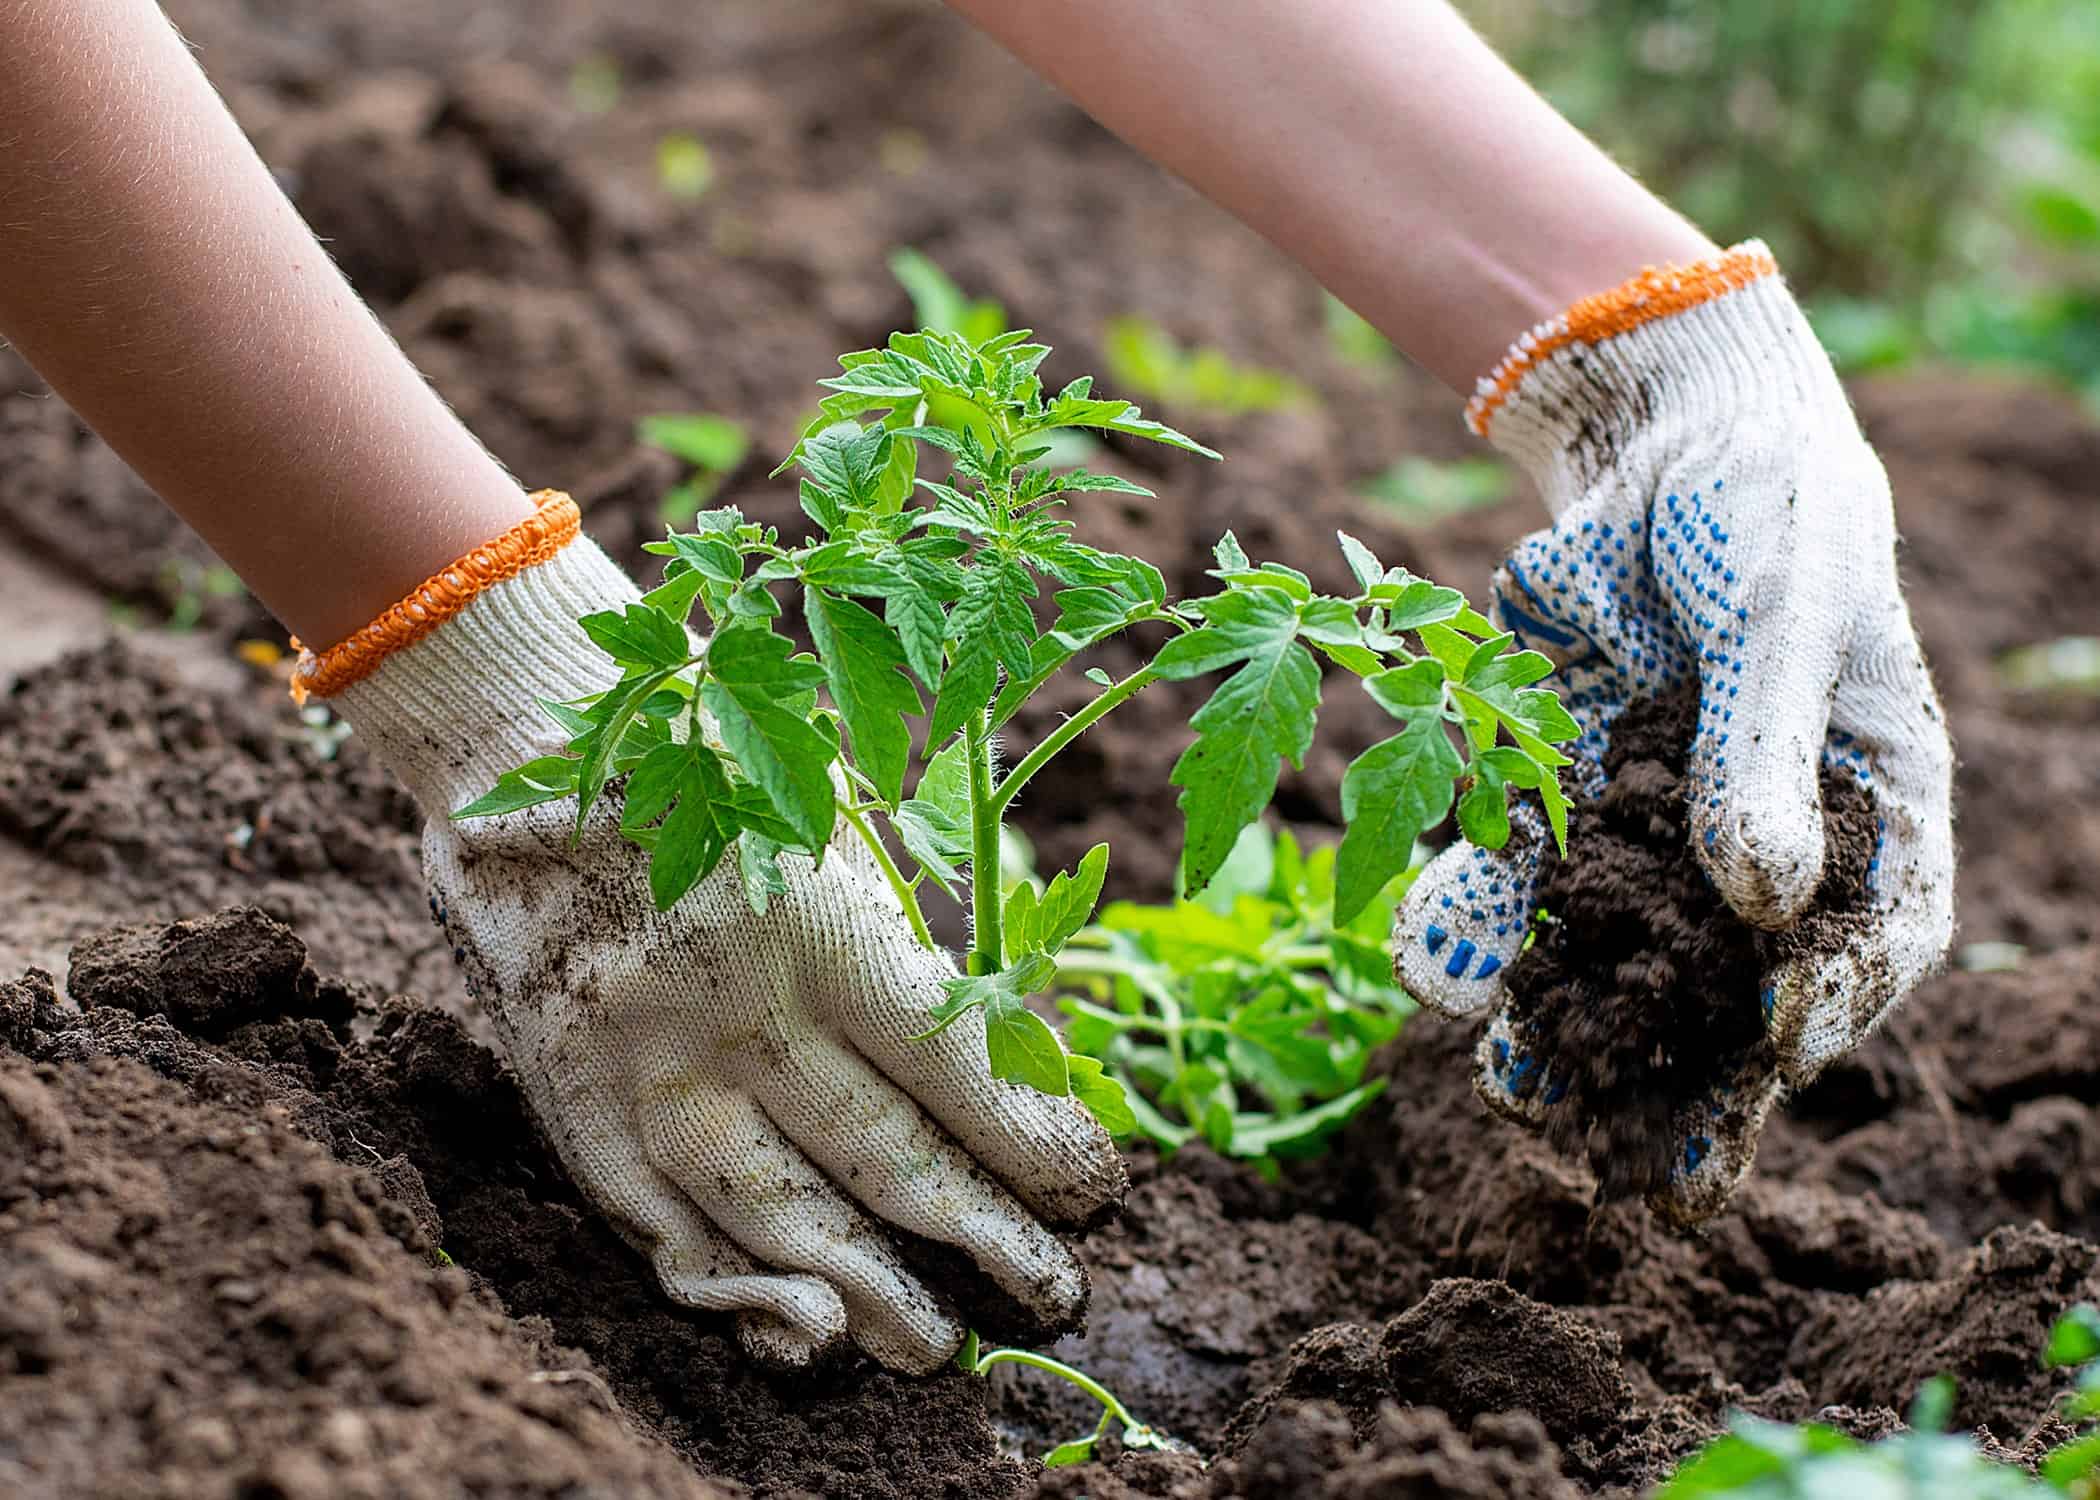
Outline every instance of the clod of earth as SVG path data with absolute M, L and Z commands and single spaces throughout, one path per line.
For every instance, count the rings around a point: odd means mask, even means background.
M 1557 1148 L 1589 1162 L 1605 1197 L 1639 1196 L 1661 1188 L 1681 1163 L 1684 1115 L 1716 1081 L 1772 1067 L 1761 996 L 1765 974 L 1824 925 L 1864 905 L 1866 872 L 1875 847 L 1875 814 L 1867 794 L 1850 778 L 1828 770 L 1821 779 L 1827 832 L 1824 874 L 1811 907 L 1794 929 L 1773 935 L 1737 919 L 1697 862 L 1688 834 L 1686 763 L 1696 721 L 1695 695 L 1689 690 L 1674 697 L 1631 703 L 1616 721 L 1603 765 L 1610 780 L 1600 797 L 1577 800 L 1567 855 L 1547 852 L 1536 901 L 1551 918 L 1509 972 L 1510 1015 L 1516 1044 L 1529 1048 L 1562 1097 L 1544 1113 L 1544 1132 Z

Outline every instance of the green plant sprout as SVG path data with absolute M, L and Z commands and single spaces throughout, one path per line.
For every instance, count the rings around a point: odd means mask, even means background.
M 996 300 L 969 297 L 930 257 L 911 247 L 894 250 L 888 261 L 891 272 L 909 296 L 919 328 L 958 335 L 976 346 L 1009 331 L 1006 309 Z
M 1098 1061 L 1125 1089 L 1137 1132 L 1170 1152 L 1199 1138 L 1223 1155 L 1253 1160 L 1266 1176 L 1277 1175 L 1279 1159 L 1311 1154 L 1383 1090 L 1383 1080 L 1364 1081 L 1371 1052 L 1396 1035 L 1415 1004 L 1395 983 L 1387 944 L 1395 908 L 1415 875 L 1413 867 L 1394 878 L 1346 924 L 1334 923 L 1336 850 L 1331 846 L 1304 853 L 1295 838 L 1256 822 L 1243 831 L 1230 856 L 1201 897 L 1164 905 L 1112 904 L 1058 954 L 1056 975 L 1068 1046 Z
M 1391 342 L 1374 326 L 1332 294 L 1322 292 L 1323 325 L 1330 345 L 1340 357 L 1349 362 L 1374 369 L 1388 369 L 1398 364 L 1399 357 Z
M 1168 1449 L 1177 1445 L 1134 1417 L 1114 1394 L 1081 1370 L 1035 1351 L 1006 1347 L 983 1350 L 974 1329 L 968 1333 L 955 1363 L 967 1374 L 985 1376 L 999 1364 L 1008 1363 L 1045 1372 L 1069 1382 L 1099 1403 L 1102 1409 L 1097 1426 L 1085 1436 L 1057 1444 L 1041 1459 L 1045 1468 L 1064 1467 L 1089 1460 L 1112 1425 L 1120 1425 L 1119 1435 L 1125 1449 Z
M 1079 379 L 1050 394 L 1035 373 L 1050 351 L 1016 329 L 979 343 L 937 331 L 893 334 L 886 347 L 843 355 L 817 419 L 775 473 L 796 469 L 812 536 L 794 543 L 726 508 L 648 548 L 668 559 L 663 583 L 632 606 L 585 616 L 578 625 L 623 673 L 601 696 L 543 707 L 568 736 L 565 749 L 512 770 L 455 817 L 488 816 L 573 797 L 578 830 L 614 777 L 626 777 L 620 831 L 648 852 L 651 895 L 666 910 L 731 855 L 755 909 L 785 889 L 781 853 L 823 858 L 839 825 L 863 842 L 919 942 L 933 949 L 919 894 L 929 884 L 967 902 L 974 921 L 965 965 L 927 1017 L 927 1036 L 981 1011 L 993 1077 L 1077 1100 L 1114 1132 L 1136 1126 L 1122 1087 L 1092 1055 L 1069 1055 L 1025 1000 L 1054 982 L 1061 952 L 1093 915 L 1107 868 L 1105 844 L 1047 883 L 1003 892 L 998 873 L 1005 815 L 1042 767 L 1104 717 L 1156 682 L 1224 677 L 1190 721 L 1196 735 L 1170 774 L 1185 821 L 1181 889 L 1202 893 L 1272 798 L 1284 762 L 1301 766 L 1315 731 L 1323 658 L 1397 721 L 1396 732 L 1356 756 L 1340 786 L 1346 829 L 1333 863 L 1332 924 L 1346 928 L 1410 862 L 1417 837 L 1452 809 L 1476 844 L 1505 842 L 1511 788 L 1533 791 L 1562 840 L 1568 811 L 1556 776 L 1577 726 L 1542 681 L 1552 665 L 1469 608 L 1459 592 L 1384 565 L 1354 537 L 1339 537 L 1356 587 L 1329 596 L 1287 565 L 1252 562 L 1229 534 L 1216 546 L 1215 593 L 1171 602 L 1158 567 L 1077 542 L 1064 507 L 1093 494 L 1150 495 L 1128 478 L 1044 467 L 1045 435 L 1067 429 L 1110 432 L 1215 459 L 1213 451 Z M 1089 650 L 1140 625 L 1166 638 L 1149 662 L 1117 680 L 1090 669 L 1097 695 L 1005 767 L 997 743 L 1021 707 Z M 784 594 L 799 610 L 815 651 L 803 653 L 779 628 Z M 1047 586 L 1055 618 L 1041 629 L 1034 607 Z M 939 478 L 920 472 L 927 457 L 946 462 Z M 707 636 L 687 632 L 696 610 Z
M 1263 412 L 1314 402 L 1310 388 L 1282 371 L 1236 362 L 1220 350 L 1208 347 L 1186 348 L 1161 327 L 1143 318 L 1127 316 L 1111 320 L 1104 333 L 1103 349 L 1112 380 L 1145 397 L 1179 409 L 1223 415 Z
M 1509 469 L 1496 458 L 1470 458 L 1443 463 L 1408 455 L 1359 485 L 1360 494 L 1410 520 L 1427 521 L 1496 503 L 1508 495 L 1513 481 Z
M 726 417 L 705 413 L 677 413 L 645 416 L 637 423 L 638 440 L 678 457 L 691 467 L 692 473 L 661 499 L 658 517 L 667 525 L 689 524 L 714 495 L 725 478 L 744 460 L 750 446 L 745 426 Z
M 667 134 L 658 141 L 656 152 L 656 172 L 659 186 L 669 196 L 684 201 L 696 201 L 705 196 L 714 182 L 715 172 L 712 156 L 705 144 L 696 135 L 681 131 Z
M 2038 1480 L 2011 1466 L 1987 1459 L 1968 1435 L 1947 1432 L 1954 1408 L 1955 1384 L 1951 1376 L 1940 1375 L 1922 1385 L 1908 1413 L 1908 1431 L 1875 1443 L 1863 1443 L 1824 1423 L 1786 1424 L 1737 1414 L 1729 1431 L 1688 1458 L 1656 1493 L 1655 1500 L 1701 1500 L 1718 1495 L 1741 1500 L 1850 1500 L 1867 1494 L 1897 1500 L 2034 1500 L 2061 1492 L 2089 1499 L 2100 1485 L 2100 1433 L 2089 1429 L 2100 1413 L 2100 1311 L 2082 1303 L 2066 1312 L 2052 1327 L 2042 1361 L 2051 1368 L 2076 1368 L 2075 1387 L 2064 1408 L 2065 1420 L 2087 1430 L 2043 1457 Z
M 183 558 L 171 558 L 159 569 L 157 582 L 167 608 L 166 629 L 178 632 L 191 631 L 199 625 L 212 601 L 240 597 L 246 588 L 233 570 L 220 563 L 206 564 Z
M 624 88 L 623 70 L 617 57 L 604 53 L 593 53 L 582 58 L 571 69 L 568 81 L 570 103 L 580 114 L 603 115 L 618 107 Z

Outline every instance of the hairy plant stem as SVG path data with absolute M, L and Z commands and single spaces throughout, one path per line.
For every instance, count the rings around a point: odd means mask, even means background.
M 858 809 L 841 799 L 838 803 L 839 810 L 868 846 L 908 920 L 916 940 L 928 951 L 937 951 L 937 944 L 930 931 L 912 886 L 902 875 L 881 838 Z
M 992 785 L 993 740 L 987 711 L 971 715 L 965 727 L 972 834 L 972 885 L 973 941 L 967 965 L 970 975 L 996 974 L 1003 965 L 1003 937 L 1001 928 L 1000 851 L 1001 803 L 995 800 Z
M 995 813 L 1001 813 L 1028 780 L 1057 753 L 1109 712 L 1161 677 L 1147 666 L 1103 691 L 1085 707 L 1064 722 L 1016 764 L 1001 782 L 993 799 Z

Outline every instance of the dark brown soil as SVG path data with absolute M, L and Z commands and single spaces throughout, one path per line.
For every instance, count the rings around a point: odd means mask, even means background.
M 722 1495 L 623 1414 L 599 1373 L 543 1321 L 514 1319 L 463 1271 L 441 1263 L 434 1240 L 401 1199 L 416 1170 L 398 1158 L 362 1170 L 331 1157 L 266 1090 L 182 1085 L 94 1048 L 75 1048 L 65 1066 L 46 1066 L 0 1051 L 0 1489 L 13 1496 L 439 1497 L 473 1493 L 555 1497 L 591 1491 L 664 1497 Z M 48 991 L 35 975 L 0 999 L 0 1015 L 36 1008 L 55 1023 Z
M 716 1479 L 768 1495 L 1559 1496 L 1636 1493 L 1741 1409 L 1886 1432 L 1922 1377 L 1956 1373 L 1959 1421 L 1987 1423 L 2010 1450 L 2046 1431 L 2055 1384 L 2032 1357 L 2057 1308 L 2100 1293 L 2100 769 L 2093 704 L 2019 695 L 1992 668 L 2011 646 L 2100 629 L 2100 434 L 2070 403 L 2029 388 L 1935 378 L 1867 384 L 1855 396 L 1896 486 L 1911 599 L 1960 747 L 1959 941 L 2025 944 L 2019 968 L 1942 976 L 1768 1126 L 1756 1175 L 1702 1237 L 1665 1234 L 1637 1204 L 1596 1205 L 1591 1173 L 1479 1108 L 1464 1031 L 1419 1016 L 1380 1064 L 1391 1085 L 1325 1159 L 1272 1188 L 1202 1151 L 1137 1159 L 1129 1214 L 1085 1247 L 1097 1289 L 1090 1331 L 1057 1346 L 1194 1449 L 1038 1476 L 1014 1458 L 1091 1424 L 1084 1402 L 1017 1373 L 912 1383 L 853 1366 L 794 1383 L 749 1368 L 723 1323 L 666 1304 L 641 1263 L 584 1209 L 532 1132 L 423 914 L 412 807 L 359 749 L 299 720 L 265 673 L 179 671 L 131 640 L 35 671 L 0 699 L 0 944 L 130 928 L 79 949 L 68 999 L 0 973 L 0 1488 L 28 1495 L 690 1494 Z M 1159 500 L 1084 511 L 1088 538 L 1157 559 L 1176 588 L 1194 587 L 1218 532 L 1338 584 L 1337 526 L 1430 576 L 1472 586 L 1538 513 L 1524 498 L 1423 528 L 1359 506 L 1354 485 L 1398 455 L 1468 453 L 1453 401 L 1408 374 L 1348 366 L 1321 339 L 1318 292 L 1270 250 L 1133 157 L 935 8 L 864 0 L 710 6 L 704 26 L 684 0 L 264 4 L 171 0 L 170 10 L 335 253 L 446 396 L 524 479 L 572 488 L 596 538 L 634 565 L 676 466 L 636 444 L 634 420 L 653 411 L 715 409 L 751 423 L 756 450 L 720 496 L 777 525 L 800 524 L 791 490 L 765 481 L 835 352 L 874 341 L 908 316 L 883 257 L 912 243 L 1059 345 L 1052 379 L 1102 368 L 1102 326 L 1125 311 L 1309 382 L 1319 405 L 1242 417 L 1163 411 L 1232 455 L 1223 467 L 1118 450 Z M 0 549 L 56 565 L 152 615 L 195 597 L 209 554 L 0 351 Z M 1163 894 L 1180 842 L 1165 776 L 1184 743 L 1189 694 L 1165 684 L 1128 705 L 1033 783 L 1021 819 L 1048 864 L 1110 838 L 1117 894 Z M 1330 682 L 1318 750 L 1282 784 L 1282 814 L 1315 831 L 1335 823 L 1340 768 L 1381 729 L 1375 706 Z M 657 190 L 655 143 L 675 129 L 706 140 L 717 183 L 696 203 Z M 205 593 L 194 656 L 267 628 L 251 604 Z M 603 55 L 623 70 L 619 107 L 588 115 L 567 102 L 571 68 Z M 1015 727 L 1027 740 L 1075 704 L 1052 694 Z
M 1828 772 L 1823 779 L 1827 853 L 1821 886 L 1798 924 L 1781 935 L 1760 931 L 1736 918 L 1700 866 L 1691 847 L 1684 778 L 1696 717 L 1694 693 L 1630 704 L 1616 722 L 1604 761 L 1609 784 L 1571 810 L 1568 856 L 1548 851 L 1537 902 L 1551 917 L 1509 973 L 1511 1043 L 1540 1064 L 1531 1077 L 1564 1098 L 1546 1116 L 1548 1137 L 1560 1149 L 1587 1160 L 1605 1197 L 1641 1196 L 1662 1189 L 1682 1163 L 1685 1115 L 1719 1081 L 1770 1074 L 1773 1063 L 1760 997 L 1763 976 L 1828 922 L 1860 907 L 1876 842 L 1875 810 L 1854 781 Z

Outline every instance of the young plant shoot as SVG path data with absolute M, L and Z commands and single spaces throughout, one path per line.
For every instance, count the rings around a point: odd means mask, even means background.
M 1332 844 L 1303 852 L 1295 838 L 1258 821 L 1247 828 L 1212 883 L 1200 896 L 1162 905 L 1116 902 L 1071 940 L 1056 960 L 1070 1050 L 1096 1059 L 1126 1088 L 1137 1131 L 1169 1152 L 1200 1138 L 1222 1155 L 1250 1161 L 1266 1176 L 1278 1175 L 1281 1160 L 1317 1154 L 1333 1134 L 1382 1091 L 1384 1080 L 1364 1077 L 1372 1052 L 1395 1036 L 1415 1004 L 1395 980 L 1388 946 L 1395 910 L 1415 872 L 1399 875 L 1344 925 L 1334 921 L 1336 851 Z
M 1059 432 L 1113 433 L 1216 459 L 1211 449 L 1076 380 L 1052 395 L 1036 375 L 1050 349 L 1013 330 L 974 342 L 959 333 L 921 331 L 842 357 L 819 416 L 776 473 L 796 468 L 811 535 L 793 542 L 729 509 L 709 510 L 649 549 L 668 558 L 663 584 L 636 604 L 578 622 L 622 672 L 616 686 L 591 700 L 544 705 L 568 737 L 565 750 L 518 767 L 455 816 L 486 816 L 574 797 L 579 828 L 614 778 L 625 777 L 621 831 L 648 851 L 651 893 L 667 909 L 729 858 L 757 909 L 785 888 L 776 862 L 786 853 L 821 859 L 840 824 L 865 843 L 920 941 L 932 948 L 919 897 L 928 883 L 969 902 L 974 932 L 964 966 L 926 1020 L 928 1036 L 980 1010 L 994 1077 L 1076 1099 L 1117 1134 L 1138 1125 L 1122 1086 L 1093 1056 L 1069 1056 L 1026 998 L 1052 985 L 1064 948 L 1089 921 L 1101 891 L 1109 849 L 1098 845 L 1071 871 L 1003 894 L 997 875 L 1003 816 L 1041 768 L 1107 714 L 1158 681 L 1218 678 L 1171 777 L 1187 827 L 1180 871 L 1185 894 L 1202 893 L 1272 797 L 1284 762 L 1301 765 L 1314 735 L 1326 661 L 1392 716 L 1396 729 L 1350 764 L 1341 787 L 1346 830 L 1334 859 L 1328 923 L 1344 930 L 1409 863 L 1416 840 L 1457 805 L 1466 836 L 1489 848 L 1507 840 L 1510 788 L 1531 790 L 1562 839 L 1567 810 L 1556 775 L 1576 726 L 1542 680 L 1551 666 L 1469 608 L 1460 593 L 1384 565 L 1356 539 L 1339 537 L 1356 589 L 1323 595 L 1296 569 L 1249 559 L 1229 533 L 1217 544 L 1214 593 L 1171 601 L 1157 566 L 1077 542 L 1064 509 L 1094 493 L 1151 494 L 1125 478 L 1044 464 Z M 998 739 L 1023 704 L 1093 647 L 1140 624 L 1163 628 L 1168 638 L 1148 664 L 1116 681 L 1093 669 L 1094 698 L 1003 768 Z M 780 623 L 798 610 L 815 652 L 800 652 Z M 1055 614 L 1041 630 L 1035 608 L 1046 592 Z

